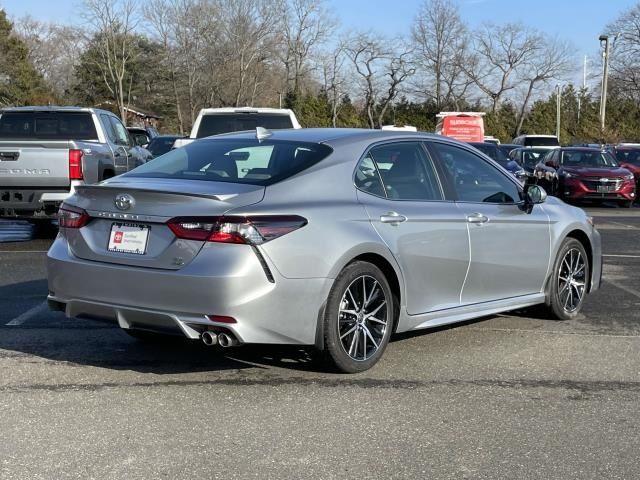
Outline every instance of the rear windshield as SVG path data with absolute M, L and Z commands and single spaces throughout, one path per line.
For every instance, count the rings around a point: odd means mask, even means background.
M 233 139 L 220 138 L 196 141 L 184 147 L 172 150 L 164 155 L 133 170 L 125 175 L 131 177 L 183 179 L 262 185 L 270 185 L 287 178 L 319 162 L 332 152 L 331 148 L 323 144 L 270 140 L 260 142 L 250 139 Z
M 5 112 L 0 117 L 0 138 L 4 139 L 27 140 L 97 140 L 97 134 L 91 113 L 85 112 Z
M 508 163 L 508 159 L 504 153 L 494 144 L 490 143 L 472 143 L 470 144 L 483 153 L 491 158 L 502 166 L 504 167 Z
M 553 137 L 526 137 L 524 143 L 525 146 L 559 146 L 559 142 L 557 138 Z
M 203 116 L 197 133 L 197 138 L 201 138 L 214 135 L 239 131 L 254 130 L 259 126 L 270 130 L 294 128 L 289 115 L 277 114 L 253 113 L 227 113 L 225 114 L 211 114 Z

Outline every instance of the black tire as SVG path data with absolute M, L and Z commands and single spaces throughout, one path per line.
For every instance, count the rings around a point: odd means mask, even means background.
M 548 291 L 548 308 L 550 316 L 558 320 L 569 320 L 575 318 L 581 310 L 588 288 L 590 277 L 590 270 L 589 259 L 582 243 L 573 238 L 566 238 L 561 245 L 554 263 Z M 583 267 L 579 267 L 579 262 Z
M 389 341 L 394 326 L 395 302 L 390 286 L 383 272 L 373 264 L 362 261 L 357 261 L 348 265 L 337 277 L 328 297 L 324 318 L 324 338 L 325 346 L 324 357 L 327 362 L 342 373 L 357 373 L 367 370 L 380 360 Z

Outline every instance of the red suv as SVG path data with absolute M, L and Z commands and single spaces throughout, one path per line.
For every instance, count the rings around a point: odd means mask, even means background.
M 608 152 L 595 148 L 564 147 L 550 151 L 535 168 L 534 175 L 542 185 L 546 187 L 552 194 L 565 199 L 574 201 L 585 200 L 615 200 L 625 207 L 631 207 L 636 197 L 636 181 L 633 173 L 627 169 L 621 167 L 613 156 Z
M 630 171 L 634 174 L 637 186 L 640 181 L 640 144 L 628 145 L 622 144 L 613 148 L 613 152 L 620 166 Z

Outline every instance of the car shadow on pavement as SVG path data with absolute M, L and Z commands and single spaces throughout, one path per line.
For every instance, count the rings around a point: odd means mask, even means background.
M 0 304 L 6 306 L 0 314 L 0 359 L 27 355 L 34 356 L 51 361 L 119 370 L 129 370 L 160 375 L 241 369 L 278 367 L 298 370 L 327 371 L 319 363 L 312 347 L 269 345 L 253 345 L 224 349 L 220 347 L 206 347 L 203 343 L 179 337 L 169 337 L 151 342 L 132 338 L 113 323 L 82 319 L 67 319 L 62 312 L 49 312 L 46 304 L 47 280 L 41 279 L 0 286 Z M 17 325 L 7 325 L 17 318 L 25 320 Z

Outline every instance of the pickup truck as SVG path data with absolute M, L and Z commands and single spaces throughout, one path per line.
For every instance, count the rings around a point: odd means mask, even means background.
M 237 131 L 254 130 L 259 126 L 270 130 L 281 129 L 300 129 L 301 127 L 293 111 L 289 109 L 243 107 L 241 108 L 206 108 L 201 110 L 194 123 L 189 137 L 177 139 L 172 148 L 178 148 L 186 145 L 200 138 Z
M 98 182 L 125 172 L 147 161 L 152 156 L 149 152 L 135 145 L 125 127 L 118 117 L 111 112 L 91 108 L 69 107 L 16 107 L 0 110 L 0 217 L 47 218 L 55 216 L 59 205 L 79 185 Z

